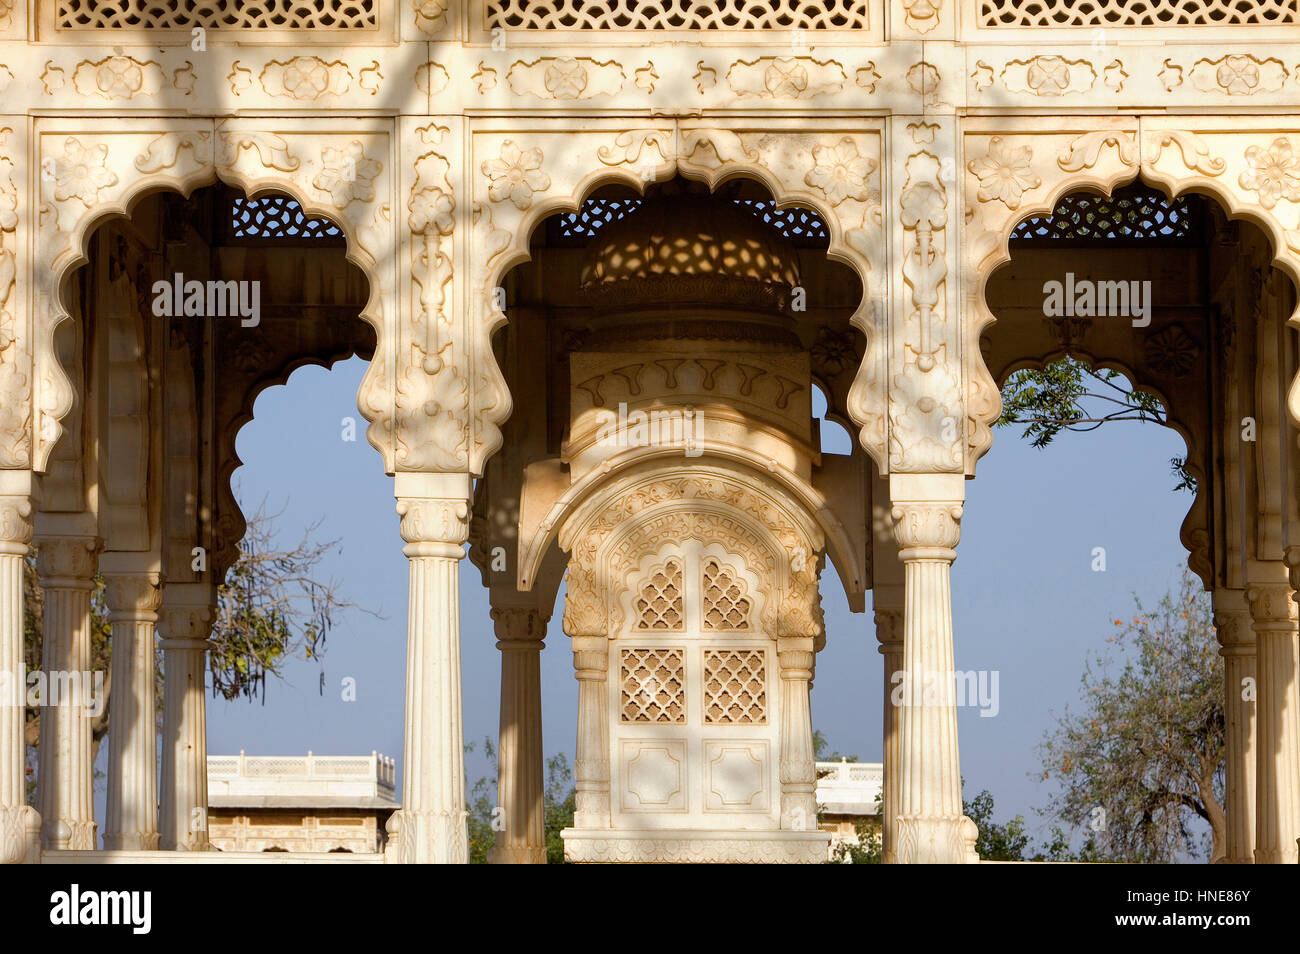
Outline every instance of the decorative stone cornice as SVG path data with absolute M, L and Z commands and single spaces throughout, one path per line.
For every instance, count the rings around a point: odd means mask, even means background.
M 900 557 L 905 561 L 921 559 L 955 559 L 955 548 L 960 538 L 960 522 L 963 511 L 962 503 L 947 501 L 912 501 L 895 504 L 891 512 L 894 519 L 893 532 L 900 548 Z

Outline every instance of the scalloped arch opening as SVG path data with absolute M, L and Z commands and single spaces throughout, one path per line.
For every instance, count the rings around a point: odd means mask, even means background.
M 157 188 L 132 198 L 128 213 L 101 218 L 86 238 L 85 262 L 69 271 L 63 285 L 71 319 L 58 326 L 55 343 L 61 366 L 79 396 L 51 456 L 46 482 L 66 496 L 86 478 L 80 441 L 88 404 L 102 424 L 99 469 L 105 477 L 101 506 L 120 527 L 132 511 L 152 508 L 149 525 L 163 524 L 164 550 L 169 528 L 189 521 L 188 537 L 201 540 L 217 579 L 234 560 L 245 523 L 231 488 L 231 478 L 241 462 L 234 448 L 241 428 L 253 419 L 255 399 L 268 388 L 285 383 L 298 368 L 310 365 L 329 367 L 345 357 L 373 358 L 377 330 L 364 316 L 373 294 L 364 268 L 352 260 L 342 227 L 278 190 L 260 189 L 252 202 L 239 190 L 218 182 L 183 193 Z M 188 581 L 190 560 L 177 550 L 162 557 L 170 580 Z M 113 492 L 140 487 L 144 500 L 125 501 Z M 132 433 L 122 419 L 133 415 L 146 422 L 140 434 Z M 358 412 L 356 428 L 365 431 L 365 421 Z

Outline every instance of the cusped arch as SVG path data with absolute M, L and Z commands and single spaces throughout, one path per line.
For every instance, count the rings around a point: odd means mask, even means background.
M 55 332 L 71 315 L 63 300 L 72 273 L 89 262 L 89 244 L 96 230 L 110 219 L 129 219 L 141 201 L 162 191 L 188 198 L 198 189 L 221 182 L 242 191 L 249 198 L 282 193 L 296 201 L 308 216 L 326 218 L 339 227 L 345 238 L 345 258 L 362 272 L 368 283 L 369 297 L 358 316 L 376 332 L 376 351 L 358 392 L 358 408 L 370 425 L 366 436 L 391 469 L 391 421 L 393 404 L 384 357 L 393 347 L 389 316 L 384 314 L 383 297 L 392 290 L 392 281 L 381 262 L 382 248 L 368 249 L 361 235 L 364 212 L 316 199 L 312 190 L 331 196 L 328 190 L 308 186 L 304 163 L 290 152 L 298 143 L 293 135 L 229 129 L 214 130 L 211 123 L 200 123 L 190 130 L 148 134 L 128 133 L 121 145 L 142 147 L 129 163 L 114 163 L 110 194 L 100 197 L 101 188 L 66 230 L 60 227 L 65 209 L 76 195 L 61 199 L 43 178 L 43 207 L 33 265 L 34 310 L 33 469 L 42 473 L 63 430 L 61 422 L 73 406 L 73 389 L 56 356 Z M 257 164 L 242 161 L 246 151 L 257 155 Z M 391 165 L 386 151 L 381 169 Z M 363 207 L 373 213 L 373 201 Z M 96 138 L 113 141 L 111 134 Z M 105 156 L 110 147 L 101 141 Z
M 1017 149 L 1027 158 L 1017 166 L 1007 162 L 1023 191 L 1010 203 L 1004 195 L 986 194 L 973 162 L 968 164 L 966 204 L 971 223 L 968 228 L 963 295 L 966 315 L 965 352 L 970 355 L 967 384 L 969 425 L 967 472 L 973 476 L 977 462 L 992 446 L 992 426 L 1001 414 L 1000 392 L 980 352 L 979 339 L 996 319 L 986 302 L 986 285 L 997 269 L 1011 260 L 1010 239 L 1017 226 L 1027 219 L 1051 215 L 1063 196 L 1085 190 L 1107 196 L 1140 177 L 1173 198 L 1192 191 L 1214 201 L 1230 220 L 1244 220 L 1257 225 L 1269 240 L 1271 265 L 1286 274 L 1300 293 L 1300 232 L 1289 232 L 1272 211 L 1244 196 L 1243 173 L 1234 174 L 1237 165 L 1214 152 L 1212 145 L 1196 132 L 1144 127 L 1101 128 L 1081 133 L 1046 135 L 1034 134 L 991 136 L 982 130 L 975 134 L 993 153 L 992 144 L 1005 139 L 1003 156 L 1012 156 Z M 1277 133 L 1258 134 L 1248 131 L 1219 138 L 1237 140 L 1244 155 Z M 1293 422 L 1300 426 L 1300 373 L 1289 387 L 1287 403 Z M 1053 161 L 1032 160 L 1040 139 L 1063 147 L 1058 152 L 1038 150 Z M 1300 294 L 1288 324 L 1300 331 Z M 999 203 L 1006 208 L 990 213 Z
M 817 152 L 831 144 L 811 142 L 807 131 L 762 134 L 762 142 L 749 142 L 736 130 L 673 126 L 624 132 L 611 139 L 609 134 L 587 133 L 567 136 L 569 154 L 595 154 L 581 161 L 567 184 L 545 171 L 542 149 L 534 146 L 536 172 L 546 184 L 522 202 L 493 199 L 484 181 L 494 160 L 474 150 L 476 225 L 472 269 L 473 295 L 479 310 L 472 314 L 474 342 L 482 385 L 474 405 L 472 471 L 482 473 L 486 460 L 502 446 L 501 427 L 509 416 L 513 402 L 491 346 L 491 337 L 509 320 L 492 290 L 501 287 L 510 270 L 532 259 L 528 246 L 533 232 L 548 216 L 577 212 L 592 193 L 609 185 L 626 185 L 643 196 L 649 186 L 680 176 L 705 183 L 712 192 L 731 179 L 755 180 L 772 195 L 777 211 L 793 207 L 812 208 L 826 224 L 829 238 L 827 258 L 855 270 L 863 295 L 849 322 L 866 337 L 866 350 L 850 392 L 849 407 L 864 446 L 883 473 L 887 467 L 884 439 L 884 404 L 885 330 L 877 323 L 886 312 L 875 299 L 882 293 L 871 282 L 872 267 L 884 259 L 879 200 L 879 139 L 870 155 L 859 155 L 860 145 L 852 146 L 875 189 L 863 185 L 859 195 L 834 195 L 813 185 Z M 773 152 L 782 156 L 786 179 L 776 172 Z M 798 152 L 804 166 L 794 167 L 788 152 Z M 659 161 L 642 160 L 652 149 Z M 500 135 L 487 137 L 498 145 Z

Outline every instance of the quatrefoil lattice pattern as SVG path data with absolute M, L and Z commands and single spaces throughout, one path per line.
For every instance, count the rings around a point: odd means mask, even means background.
M 641 585 L 635 604 L 638 619 L 636 629 L 643 631 L 678 631 L 682 629 L 684 621 L 682 563 L 675 559 L 671 559 L 653 570 L 649 578 Z
M 685 722 L 683 652 L 679 649 L 638 648 L 622 650 L 620 667 L 621 721 L 631 723 L 679 724 Z
M 863 30 L 872 27 L 868 0 L 725 0 L 488 0 L 486 27 L 527 30 L 702 31 L 728 30 Z
M 100 0 L 57 0 L 54 19 L 58 30 L 101 29 L 202 29 L 211 30 L 241 29 L 248 30 L 374 30 L 378 27 L 378 0 L 315 0 L 305 3 L 298 0 L 243 0 L 237 4 L 210 0 L 115 0 L 111 3 Z
M 766 689 L 765 652 L 761 650 L 745 651 L 710 651 L 705 653 L 704 698 L 705 722 L 709 724 L 764 724 L 766 720 Z
M 710 558 L 703 563 L 703 625 L 706 630 L 717 631 L 747 630 L 750 625 L 751 600 L 747 597 L 747 585 L 732 567 L 727 566 L 717 559 Z
M 981 0 L 979 7 L 979 22 L 982 27 L 1027 27 L 1265 25 L 1300 22 L 1300 0 Z

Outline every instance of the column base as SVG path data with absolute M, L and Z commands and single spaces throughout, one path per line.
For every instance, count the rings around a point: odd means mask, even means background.
M 771 831 L 634 829 L 600 830 L 566 829 L 560 833 L 564 841 L 566 862 L 579 863 L 826 863 L 829 858 L 830 833 L 818 831 Z
M 499 845 L 493 847 L 489 853 L 488 858 L 490 864 L 547 864 L 547 854 L 545 846 L 503 846 Z
M 978 831 L 974 822 L 966 816 L 946 817 L 932 817 L 899 815 L 897 819 L 897 846 L 894 853 L 894 863 L 909 864 L 972 864 L 980 861 L 975 849 Z
M 389 839 L 384 851 L 385 863 L 412 864 L 465 864 L 468 860 L 467 811 L 437 812 L 432 811 L 414 812 L 401 810 L 393 813 L 386 824 Z
M 41 820 L 37 810 L 30 806 L 21 806 L 13 809 L 0 809 L 0 864 L 35 864 L 40 862 L 40 840 Z

